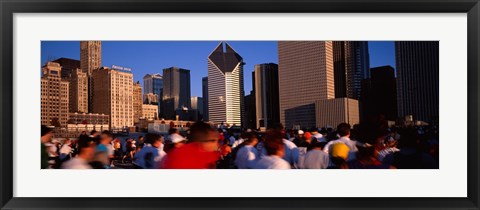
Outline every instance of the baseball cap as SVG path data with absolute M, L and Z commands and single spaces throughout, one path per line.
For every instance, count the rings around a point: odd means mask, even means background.
M 178 143 L 183 141 L 187 141 L 185 140 L 187 139 L 182 136 L 176 133 L 172 134 L 169 137 L 170 141 L 173 143 Z
M 349 150 L 350 150 L 348 146 L 346 144 L 342 143 L 338 143 L 331 145 L 330 152 L 329 152 L 331 157 L 338 157 L 342 158 L 346 160 L 348 158 Z
M 298 130 L 298 134 L 302 135 L 303 133 L 304 135 L 304 131 L 302 130 Z
M 305 132 L 304 137 L 307 139 L 311 139 L 312 135 L 310 132 Z

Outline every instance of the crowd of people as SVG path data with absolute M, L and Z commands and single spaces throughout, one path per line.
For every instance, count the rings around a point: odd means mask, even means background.
M 173 128 L 164 136 L 152 133 L 148 133 L 135 139 L 130 138 L 123 142 L 109 131 L 98 132 L 93 130 L 90 134 L 82 133 L 76 141 L 66 139 L 64 142 L 52 141 L 53 131 L 46 126 L 42 126 L 42 168 L 79 169 L 101 169 L 118 168 L 117 164 L 124 164 L 136 169 L 439 169 L 439 148 L 438 127 L 431 126 L 417 127 L 413 126 L 405 127 L 389 127 L 385 123 L 377 122 L 360 124 L 353 127 L 346 123 L 341 123 L 335 128 L 313 128 L 306 130 L 286 130 L 280 123 L 264 132 L 260 132 L 248 129 L 240 133 L 235 133 L 226 129 L 218 129 L 205 122 L 197 122 L 190 126 L 188 132 L 182 135 L 179 131 Z

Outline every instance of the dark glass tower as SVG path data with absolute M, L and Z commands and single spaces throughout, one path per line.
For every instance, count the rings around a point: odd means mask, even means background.
M 209 120 L 208 111 L 209 111 L 208 106 L 208 77 L 203 77 L 202 80 L 202 86 L 203 104 L 203 119 L 204 121 L 208 121 Z
M 278 81 L 278 65 L 274 63 L 263 64 L 255 65 L 254 78 L 255 86 L 256 120 L 256 127 L 261 127 L 270 128 L 276 124 L 280 122 L 279 100 Z
M 369 63 L 368 42 L 364 41 L 333 41 L 334 76 L 335 84 L 335 98 L 341 98 L 346 97 L 358 100 L 361 98 L 362 80 L 370 78 Z
M 397 112 L 397 103 L 396 82 L 394 68 L 390 66 L 382 66 L 380 67 L 376 67 L 371 69 L 370 89 L 368 92 L 368 97 L 366 101 L 366 115 L 370 117 L 375 117 L 383 115 L 385 119 L 395 121 L 398 115 Z
M 175 110 L 179 108 L 191 108 L 191 103 L 190 80 L 190 70 L 180 68 L 176 67 L 172 67 L 163 69 L 163 99 L 163 113 L 166 119 L 175 119 Z
M 397 78 L 398 113 L 401 118 L 412 115 L 414 120 L 417 120 L 434 123 L 438 123 L 439 113 L 439 41 L 399 41 L 395 43 Z

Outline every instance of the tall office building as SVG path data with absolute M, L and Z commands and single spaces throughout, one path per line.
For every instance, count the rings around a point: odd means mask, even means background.
M 362 83 L 365 79 L 370 78 L 370 61 L 369 52 L 368 41 L 356 41 L 352 43 L 354 44 L 355 61 L 354 63 L 355 67 L 353 83 L 353 87 L 355 91 L 354 98 L 354 99 L 359 100 L 361 100 L 362 90 Z
M 278 64 L 279 87 L 280 120 L 286 128 L 309 128 L 316 125 L 315 102 L 318 100 L 335 98 L 334 74 L 333 53 L 332 41 L 278 41 L 279 66 Z
M 333 41 L 333 54 L 334 70 L 335 92 L 335 98 L 341 98 L 346 97 L 358 100 L 361 98 L 362 81 L 364 79 L 370 78 L 369 71 L 369 63 L 368 42 L 364 41 Z
M 133 105 L 134 119 L 134 123 L 138 122 L 139 120 L 142 116 L 142 106 L 143 102 L 142 98 L 142 88 L 139 82 L 138 81 L 135 83 L 133 83 Z M 158 110 L 158 108 L 156 109 Z M 158 111 L 156 112 L 158 113 Z
M 102 68 L 94 70 L 92 76 L 92 103 L 93 113 L 105 114 L 110 116 L 110 129 L 120 129 L 126 126 L 129 127 L 134 125 L 133 91 L 133 74 L 129 71 L 125 71 L 113 69 L 106 67 L 102 67 Z
M 389 66 L 379 66 L 371 69 L 370 90 L 367 90 L 367 95 L 366 102 L 367 106 L 365 111 L 368 116 L 373 117 L 382 115 L 388 120 L 394 121 L 398 118 L 397 109 L 397 95 L 395 73 L 393 67 Z
M 67 58 L 62 57 L 62 58 L 57 59 L 52 61 L 53 62 L 60 64 L 61 68 L 62 66 L 61 77 L 62 79 L 66 79 L 71 77 L 71 75 L 76 69 L 81 68 L 80 61 L 78 60 Z
M 209 121 L 209 117 L 208 96 L 208 77 L 203 77 L 202 80 L 202 86 L 203 110 L 203 120 L 205 121 Z
M 198 113 L 197 119 L 200 120 L 204 120 L 204 109 L 203 104 L 204 106 L 204 101 L 202 97 L 193 96 L 192 98 L 191 96 L 191 108 L 196 111 L 197 115 Z
M 401 118 L 412 115 L 414 120 L 418 120 L 428 122 L 438 123 L 439 115 L 439 41 L 396 41 L 395 46 L 397 77 L 397 89 L 398 113 Z
M 52 61 L 59 64 L 60 64 L 62 70 L 61 73 L 61 78 L 66 81 L 70 82 L 69 87 L 69 112 L 76 113 L 74 112 L 81 113 L 88 113 L 88 78 L 87 73 L 80 69 L 81 65 L 79 60 L 72 59 L 68 58 L 62 58 L 64 57 Z
M 74 112 L 81 113 L 88 113 L 88 99 L 89 101 L 88 93 L 88 76 L 83 70 L 79 69 L 75 69 L 75 70 L 71 72 L 68 81 L 70 82 L 69 87 L 69 112 L 76 113 Z
M 208 57 L 208 86 L 209 120 L 218 123 L 227 123 L 231 125 L 241 126 L 244 112 L 244 92 L 243 69 L 244 64 L 243 59 L 227 42 L 220 42 L 218 45 Z
M 245 116 L 243 124 L 244 124 L 243 127 L 249 129 L 258 129 L 256 121 L 257 117 L 256 116 L 256 108 L 255 95 L 255 91 L 251 89 L 250 94 L 249 94 L 244 97 L 245 109 Z
M 191 98 L 191 108 L 193 109 L 197 109 L 199 113 L 203 115 L 203 98 L 201 97 L 194 96 L 192 97 Z
M 147 74 L 143 77 L 144 85 L 143 91 L 147 98 L 143 98 L 145 102 L 147 100 L 151 102 L 151 104 L 156 102 L 158 109 L 159 117 L 162 113 L 161 112 L 162 108 L 163 86 L 163 78 L 161 74 L 157 73 L 158 74 Z M 155 94 L 156 96 L 156 100 L 154 100 L 155 96 L 151 96 L 150 94 Z
M 176 118 L 175 110 L 178 108 L 191 108 L 191 101 L 190 78 L 190 70 L 180 68 L 176 67 L 172 67 L 163 69 L 163 86 L 164 84 L 163 93 L 163 99 L 162 97 L 163 105 L 163 113 L 166 119 L 172 120 Z
M 67 125 L 68 118 L 69 102 L 69 82 L 61 79 L 61 68 L 60 64 L 53 62 L 49 62 L 42 67 L 41 90 L 41 123 L 44 125 L 59 127 L 63 127 Z
M 80 63 L 82 71 L 86 72 L 88 77 L 88 102 L 89 106 L 88 110 L 90 113 L 94 112 L 93 103 L 92 105 L 93 98 L 92 100 L 93 94 L 93 86 L 92 75 L 94 70 L 101 68 L 102 64 L 102 54 L 101 41 L 80 41 Z
M 158 74 L 147 74 L 143 77 L 144 83 L 144 88 L 143 86 L 144 94 L 151 93 L 155 94 L 160 95 L 161 92 L 163 88 L 163 78 L 161 74 L 157 73 Z
M 102 48 L 101 41 L 81 41 L 80 44 L 80 57 L 81 69 L 86 72 L 88 76 L 92 76 L 93 70 L 100 68 L 102 65 Z
M 154 105 L 144 104 L 140 104 L 142 112 L 141 111 L 141 116 L 142 118 L 150 121 L 151 120 L 157 120 L 158 118 L 158 106 Z
M 280 122 L 279 100 L 278 81 L 278 65 L 274 63 L 269 63 L 265 64 L 261 64 L 255 65 L 254 70 L 255 91 L 256 115 L 255 127 L 262 127 L 269 128 Z

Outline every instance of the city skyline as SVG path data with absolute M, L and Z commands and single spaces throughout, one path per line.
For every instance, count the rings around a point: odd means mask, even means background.
M 154 74 L 158 73 L 163 74 L 162 69 L 173 66 L 177 66 L 191 70 L 191 95 L 202 97 L 202 77 L 208 76 L 207 63 L 207 57 L 218 44 L 218 41 L 102 41 L 102 65 L 109 67 L 116 65 L 131 68 L 134 75 L 134 82 L 139 81 L 143 88 L 143 77 L 147 74 Z M 247 94 L 252 90 L 252 74 L 255 65 L 265 63 L 278 63 L 278 50 L 276 41 L 227 41 L 243 58 L 245 63 L 244 70 L 244 93 Z M 80 41 L 42 41 L 41 65 L 44 65 L 47 61 L 62 58 L 80 59 Z M 395 60 L 394 41 L 369 41 L 370 67 L 389 65 L 396 69 Z

